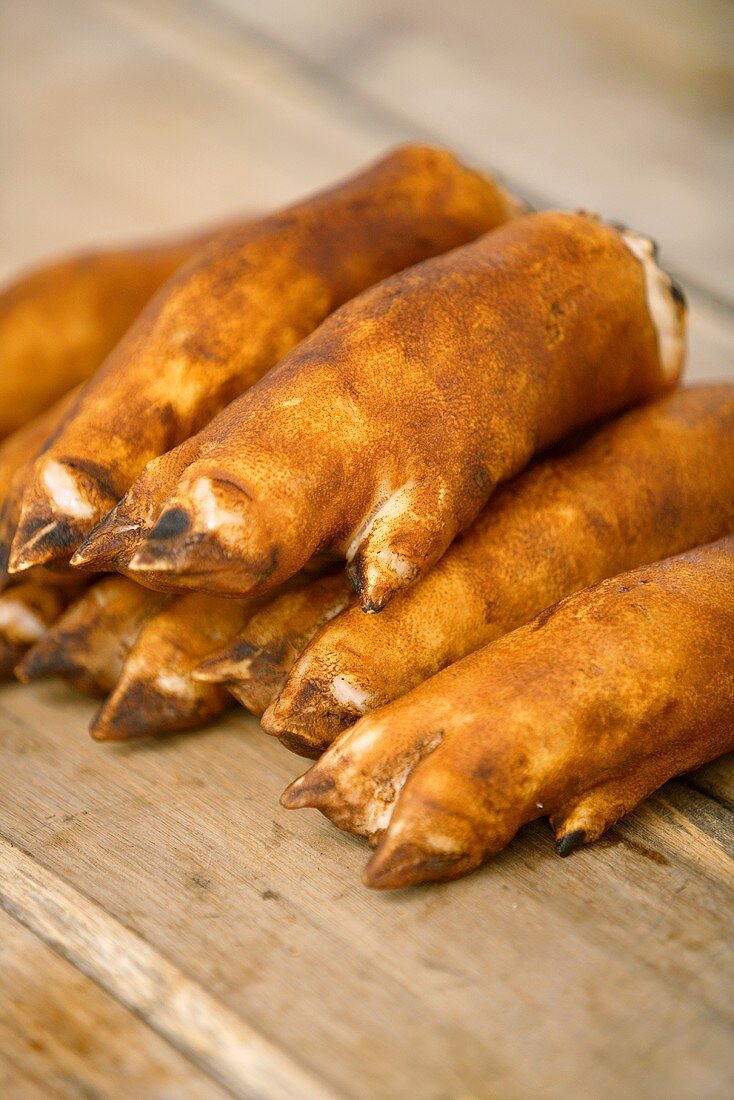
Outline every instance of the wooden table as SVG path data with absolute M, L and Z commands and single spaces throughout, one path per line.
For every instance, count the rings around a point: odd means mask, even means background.
M 667 786 L 598 844 L 562 862 L 555 857 L 546 824 L 532 826 L 484 870 L 456 884 L 385 895 L 369 892 L 358 883 L 366 849 L 313 812 L 281 812 L 276 796 L 302 765 L 239 712 L 206 732 L 123 747 L 95 746 L 84 731 L 94 706 L 59 684 L 0 689 L 0 1096 L 14 1098 L 105 1097 L 409 1098 L 439 1100 L 722 1098 L 733 1095 L 731 1013 L 732 761 L 722 760 Z M 654 4 L 537 0 L 516 5 L 374 0 L 180 3 L 173 0 L 6 0 L 1 9 L 2 227 L 0 265 L 5 273 L 67 246 L 148 234 L 282 202 L 347 172 L 394 141 L 414 136 L 446 141 L 481 163 L 502 166 L 509 181 L 539 201 L 595 207 L 657 235 L 692 304 L 692 377 L 734 377 L 734 305 L 732 301 L 730 100 L 734 79 L 725 7 L 709 0 Z

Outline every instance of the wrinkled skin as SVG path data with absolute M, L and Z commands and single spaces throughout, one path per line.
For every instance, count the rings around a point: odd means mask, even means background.
M 232 696 L 223 687 L 196 681 L 191 674 L 206 655 L 223 646 L 240 631 L 259 604 L 257 600 L 219 600 L 195 592 L 177 598 L 144 623 L 125 660 L 117 684 L 93 721 L 89 731 L 97 741 L 117 741 L 198 728 L 214 720 L 232 704 Z
M 255 387 L 231 405 L 200 435 L 200 456 L 185 469 L 155 526 L 125 566 L 130 575 L 154 587 L 179 589 L 189 587 L 229 596 L 265 591 L 291 576 L 319 550 L 346 557 L 364 611 L 379 611 L 398 590 L 416 581 L 435 564 L 457 533 L 469 525 L 498 483 L 521 470 L 535 452 L 582 425 L 665 391 L 675 383 L 681 366 L 684 309 L 666 277 L 656 270 L 681 345 L 672 360 L 661 362 L 657 334 L 647 306 L 644 267 L 618 231 L 589 216 L 548 212 L 516 219 L 474 243 L 389 279 L 341 308 Z
M 42 267 L 24 276 L 0 292 L 0 437 L 9 434 L 50 407 L 57 399 L 94 373 L 158 288 L 200 248 L 207 238 L 201 235 L 194 238 L 122 249 L 92 251 Z
M 475 238 L 506 219 L 516 208 L 493 181 L 463 167 L 448 151 L 407 145 L 344 184 L 259 221 L 220 234 L 164 286 L 84 390 L 73 417 L 37 463 L 25 493 L 11 560 L 13 571 L 69 555 L 112 508 L 146 464 L 194 434 L 228 402 L 252 385 L 339 305 L 390 273 Z M 158 464 L 156 481 L 173 476 L 170 467 Z
M 713 544 L 618 576 L 567 598 L 519 629 L 448 668 L 342 734 L 317 764 L 283 794 L 287 807 L 316 806 L 341 828 L 370 837 L 378 846 L 363 875 L 369 886 L 392 888 L 462 876 L 508 844 L 522 824 L 549 815 L 561 855 L 595 839 L 670 778 L 690 770 L 734 748 L 734 535 Z
M 122 577 L 112 576 L 101 579 L 74 601 L 54 625 L 27 654 L 16 670 L 16 674 L 23 683 L 54 677 L 64 678 L 86 694 L 103 698 L 114 688 L 120 678 L 125 660 L 144 624 L 168 603 L 170 598 L 150 591 Z
M 262 725 L 296 752 L 315 757 L 362 714 L 387 704 L 448 665 L 523 624 L 546 607 L 574 591 L 625 570 L 704 544 L 734 530 L 734 385 L 697 386 L 673 393 L 612 422 L 571 452 L 541 461 L 499 492 L 469 530 L 422 581 L 397 597 L 380 616 L 365 616 L 354 606 L 324 625 L 295 664 L 278 699 L 265 714 Z M 248 664 L 229 668 L 236 692 L 245 698 L 265 656 L 279 653 L 282 638 L 272 631 L 262 654 L 252 647 Z M 304 604 L 310 599 L 308 588 L 300 596 Z
M 303 588 L 279 594 L 251 619 L 244 630 L 223 650 L 210 656 L 194 673 L 195 678 L 203 682 L 224 684 L 238 702 L 255 714 L 260 716 L 281 690 L 293 663 L 319 629 L 354 601 L 354 592 L 342 572 L 317 579 Z

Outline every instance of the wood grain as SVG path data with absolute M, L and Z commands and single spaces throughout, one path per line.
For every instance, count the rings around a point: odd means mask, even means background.
M 302 764 L 239 714 L 203 734 L 120 747 L 94 745 L 85 733 L 92 706 L 59 685 L 0 688 L 0 824 L 4 905 L 28 925 L 8 933 L 10 993 L 36 966 L 48 998 L 10 1006 L 16 1046 L 0 1027 L 0 1049 L 12 1099 L 49 1095 L 64 1072 L 113 1100 L 122 1094 L 114 1070 L 123 1040 L 137 1051 L 142 1083 L 147 1061 L 170 1075 L 174 1095 L 250 1095 L 263 1084 L 302 1096 L 301 1084 L 349 1098 L 552 1100 L 565 1095 L 596 1100 L 718 1100 L 731 1095 L 731 805 L 734 800 L 734 763 L 730 757 L 668 786 L 596 846 L 560 862 L 544 825 L 528 828 L 500 857 L 465 882 L 389 896 L 370 894 L 357 881 L 367 851 L 314 814 L 279 811 L 276 797 Z M 346 173 L 393 142 L 420 135 L 456 142 L 480 163 L 497 164 L 542 202 L 588 203 L 656 233 L 692 295 L 692 377 L 734 377 L 734 320 L 725 218 L 732 186 L 724 135 L 732 64 L 714 0 L 676 0 L 655 23 L 658 6 L 622 0 L 603 6 L 545 0 L 503 6 L 440 3 L 288 0 L 279 5 L 177 0 L 8 0 L 0 7 L 1 273 L 64 248 L 172 229 L 286 201 Z M 89 1034 L 89 1016 L 106 1022 L 85 1071 L 58 1035 L 47 1058 L 25 1042 L 48 1004 L 65 1004 L 74 1034 Z
M 328 1093 L 277 1048 L 223 1006 L 134 933 L 2 837 L 0 841 L 0 906 L 107 989 L 112 991 L 125 1006 L 137 1014 L 237 1096 L 271 1100 L 290 1100 L 294 1095 L 307 1100 L 328 1100 Z
M 595 170 L 599 191 L 583 190 L 573 178 L 566 195 L 554 193 L 535 139 L 536 111 L 525 104 L 525 67 L 516 63 L 503 77 L 513 102 L 493 105 L 490 116 L 516 132 L 520 160 L 514 170 L 497 138 L 450 99 L 449 126 L 440 127 L 434 108 L 435 96 L 463 83 L 469 70 L 480 83 L 491 70 L 489 62 L 441 53 L 447 68 L 434 72 L 436 15 L 418 30 L 429 37 L 423 62 L 432 75 L 432 95 L 419 95 L 420 112 L 406 115 L 403 90 L 389 83 L 388 107 L 361 82 L 359 59 L 368 64 L 379 41 L 379 58 L 409 45 L 419 9 L 408 6 L 396 31 L 385 13 L 351 0 L 340 17 L 332 1 L 320 8 L 300 0 L 299 7 L 237 4 L 236 18 L 223 18 L 224 1 L 198 4 L 168 0 L 70 0 L 62 7 L 45 0 L 7 0 L 0 10 L 0 39 L 4 55 L 0 75 L 0 123 L 7 154 L 0 162 L 3 203 L 0 278 L 62 250 L 216 222 L 244 209 L 266 209 L 330 183 L 396 142 L 418 137 L 451 142 L 476 161 L 499 169 L 540 203 L 586 204 L 659 236 L 664 257 L 684 280 L 691 305 L 689 378 L 734 377 L 734 310 L 697 291 L 686 274 L 727 294 L 732 280 L 707 279 L 704 260 L 727 250 L 728 196 L 732 183 L 722 152 L 712 152 L 704 167 L 693 146 L 672 138 L 660 147 L 658 116 L 624 100 L 618 110 L 611 95 L 614 168 L 596 162 L 606 143 L 584 133 L 573 109 L 558 112 L 565 131 L 581 146 L 575 159 Z M 617 149 L 627 136 L 627 117 L 641 111 L 649 146 L 644 171 L 630 171 L 634 153 Z M 626 190 L 649 178 L 659 191 L 648 214 Z M 670 146 L 698 165 L 694 177 L 668 162 Z M 494 36 L 490 7 L 477 5 L 486 14 L 471 41 Z M 684 232 L 697 261 L 687 266 L 688 245 L 678 254 L 674 241 Z M 496 100 L 482 87 L 474 90 L 481 107 Z M 320 64 L 300 64 L 296 48 Z M 519 18 L 503 6 L 502 23 Z M 462 0 L 464 24 L 474 16 Z M 575 57 L 584 50 L 572 35 Z M 703 185 L 718 188 L 717 197 L 707 194 Z M 560 169 L 576 163 L 560 157 Z M 352 37 L 338 30 L 353 25 Z
M 449 17 L 441 0 L 405 0 L 398 7 L 390 0 L 285 0 L 278 4 L 262 4 L 254 0 L 209 0 L 209 7 L 227 10 L 233 23 L 301 55 L 364 97 L 394 122 L 423 129 L 494 165 L 543 202 L 602 211 L 659 239 L 666 261 L 731 300 L 734 283 L 734 251 L 731 247 L 730 195 L 734 189 L 731 113 L 734 100 L 734 12 L 722 0 L 616 0 L 609 4 L 590 4 L 585 0 L 524 0 L 508 5 L 495 0 L 455 0 Z
M 7 1098 L 77 1100 L 81 1097 L 121 1096 L 122 1081 L 126 1095 L 140 1100 L 219 1100 L 228 1094 L 65 959 L 54 953 L 46 943 L 0 910 L 0 1094 Z
M 555 855 L 545 826 L 531 828 L 480 873 L 446 889 L 432 888 L 389 897 L 368 892 L 357 882 L 366 849 L 312 813 L 288 814 L 275 808 L 275 797 L 300 764 L 248 719 L 235 717 L 204 734 L 118 748 L 102 748 L 87 739 L 82 725 L 92 709 L 59 685 L 7 688 L 0 695 L 0 830 L 53 874 L 126 927 L 240 1019 L 248 1021 L 336 1092 L 347 1097 L 576 1096 L 726 1097 L 730 1082 L 730 989 L 724 976 L 731 959 L 731 921 L 727 903 L 731 874 L 726 812 L 718 804 L 681 784 L 671 784 L 603 843 L 562 862 Z M 106 965 L 104 982 L 123 1001 L 129 970 L 124 952 Z

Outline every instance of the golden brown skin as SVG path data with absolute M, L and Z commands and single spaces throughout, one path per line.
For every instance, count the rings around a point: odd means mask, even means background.
M 197 593 L 190 593 L 178 598 L 148 620 L 141 630 L 124 663 L 120 677 L 111 695 L 101 708 L 89 729 L 93 737 L 101 741 L 119 741 L 183 730 L 192 730 L 211 722 L 232 704 L 232 697 L 223 687 L 195 681 L 192 673 L 206 655 L 223 646 L 240 631 L 259 604 L 258 600 L 219 600 Z
M 734 748 L 734 535 L 713 544 L 621 575 L 573 595 L 519 629 L 452 666 L 343 733 L 317 764 L 285 792 L 286 807 L 317 806 L 339 827 L 377 839 L 377 849 L 364 872 L 364 882 L 374 887 L 395 887 L 459 877 L 505 846 L 524 823 L 549 815 L 561 855 L 595 839 L 664 782 Z
M 74 398 L 76 391 L 63 397 L 52 407 L 19 428 L 0 443 L 0 504 L 5 500 L 16 471 L 35 458 L 49 437 L 60 425 Z
M 80 596 L 26 655 L 15 671 L 22 683 L 53 677 L 65 678 L 81 691 L 94 697 L 104 698 L 116 685 L 122 672 L 124 662 L 144 624 L 170 601 L 167 597 L 150 591 L 122 577 L 112 576 L 101 579 Z
M 225 649 L 210 656 L 194 671 L 194 678 L 202 682 L 223 684 L 239 702 L 256 715 L 261 715 L 279 693 L 295 660 L 320 628 L 335 617 L 354 601 L 353 590 L 343 572 L 318 578 L 306 587 L 278 595 L 251 619 L 244 630 Z
M 315 757 L 362 714 L 385 705 L 443 668 L 535 617 L 541 610 L 574 591 L 625 570 L 698 546 L 734 530 L 734 384 L 683 389 L 627 414 L 598 431 L 589 441 L 567 454 L 544 460 L 501 489 L 463 538 L 457 539 L 434 569 L 418 584 L 398 595 L 380 616 L 365 616 L 354 606 L 325 625 L 295 664 L 280 695 L 263 717 L 263 727 L 295 751 Z M 250 665 L 229 670 L 239 677 L 238 695 L 247 696 L 249 670 L 260 669 L 260 653 L 252 651 Z M 267 638 L 269 650 L 278 653 L 279 637 Z
M 470 524 L 497 484 L 521 470 L 534 453 L 575 428 L 664 391 L 674 385 L 681 367 L 684 307 L 657 268 L 680 348 L 662 364 L 656 331 L 647 306 L 644 267 L 618 232 L 590 216 L 548 212 L 517 219 L 474 243 L 397 275 L 342 307 L 255 387 L 228 407 L 201 435 L 200 457 L 186 468 L 155 526 L 125 568 L 143 583 L 162 588 L 193 587 L 226 596 L 265 591 L 292 575 L 318 550 L 345 555 L 364 611 L 379 611 L 397 591 L 430 570 L 456 535 Z
M 22 495 L 31 465 L 48 441 L 58 430 L 71 409 L 78 393 L 77 388 L 58 400 L 54 405 L 13 433 L 0 443 L 0 591 L 9 581 L 8 562 L 10 548 L 17 523 Z M 40 576 L 37 570 L 33 577 Z
M 92 251 L 41 267 L 24 276 L 0 292 L 0 437 L 12 432 L 51 406 L 58 398 L 92 375 L 158 289 L 207 239 L 200 235 L 190 239 L 122 249 Z
M 0 592 L 14 580 L 9 571 L 9 561 L 11 548 L 17 525 L 23 495 L 33 461 L 33 459 L 16 470 L 11 477 L 5 494 L 0 505 Z M 32 578 L 38 571 L 46 567 L 38 567 L 29 572 L 26 576 Z
M 85 390 L 75 416 L 38 463 L 26 494 L 10 565 L 16 570 L 69 554 L 118 501 L 145 464 L 198 431 L 225 404 L 255 382 L 336 307 L 388 274 L 472 239 L 506 219 L 515 207 L 493 181 L 465 168 L 447 151 L 410 145 L 392 153 L 356 177 L 306 201 L 245 227 L 222 233 L 162 289 Z
M 63 589 L 34 581 L 30 581 L 15 586 L 0 595 L 0 680 L 10 677 L 16 665 L 28 648 L 38 641 L 61 613 L 66 603 L 67 595 Z

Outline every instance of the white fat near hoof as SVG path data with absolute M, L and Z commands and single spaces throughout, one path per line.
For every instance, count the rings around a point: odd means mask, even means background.
M 164 694 L 176 697 L 189 697 L 192 692 L 191 684 L 187 677 L 181 674 L 168 670 L 162 670 L 155 676 L 155 683 L 159 690 Z
M 46 625 L 30 608 L 16 600 L 10 599 L 0 600 L 0 630 L 9 642 L 20 644 L 30 644 L 38 641 L 47 629 Z
M 345 736 L 341 747 L 344 753 L 348 755 L 349 759 L 359 762 L 359 758 L 361 753 L 372 749 L 374 745 L 384 733 L 384 725 L 372 717 L 368 720 L 357 723 Z
M 416 568 L 415 564 L 409 561 L 389 548 L 383 548 L 376 554 L 376 560 L 388 570 L 401 580 L 409 580 L 416 574 Z
M 656 330 L 661 364 L 667 379 L 674 380 L 680 372 L 685 350 L 685 312 L 676 300 L 671 289 L 671 280 L 655 261 L 652 240 L 631 230 L 622 230 L 621 235 L 626 244 L 642 264 L 645 276 L 646 298 L 649 312 Z
M 361 713 L 365 713 L 369 699 L 368 694 L 353 684 L 345 676 L 335 676 L 331 685 L 331 692 L 336 701 L 342 706 L 346 706 Z
M 441 744 L 444 734 L 439 731 L 433 736 L 397 758 L 387 779 L 376 779 L 374 790 L 364 809 L 363 823 L 367 836 L 385 830 L 390 825 L 399 795 L 411 774 L 420 761 L 430 754 Z M 355 749 L 351 744 L 350 749 Z
M 347 561 L 351 562 L 362 544 L 378 521 L 393 518 L 402 514 L 408 510 L 415 487 L 415 481 L 411 479 L 395 491 L 391 491 L 388 485 L 382 484 L 377 498 L 383 502 L 373 506 L 359 525 L 347 548 L 345 556 Z
M 189 496 L 195 507 L 197 516 L 203 528 L 208 531 L 215 531 L 227 526 L 242 524 L 243 518 L 241 514 L 225 507 L 217 501 L 216 483 L 207 477 L 201 477 L 195 481 L 190 491 Z
M 43 481 L 51 500 L 58 510 L 66 515 L 76 519 L 86 519 L 95 516 L 94 506 L 82 496 L 74 474 L 64 465 L 54 460 L 49 460 L 43 465 Z
M 106 608 L 111 599 L 110 586 L 104 583 L 96 583 L 89 591 L 93 600 L 102 608 Z M 117 581 L 122 580 L 122 578 L 113 578 Z
M 462 847 L 453 836 L 433 831 L 427 831 L 421 837 L 422 846 L 427 855 L 453 856 L 462 854 Z M 405 821 L 397 821 L 391 827 L 391 839 L 395 838 L 405 830 L 406 825 Z

